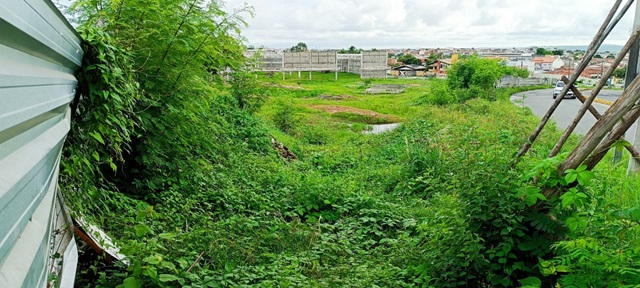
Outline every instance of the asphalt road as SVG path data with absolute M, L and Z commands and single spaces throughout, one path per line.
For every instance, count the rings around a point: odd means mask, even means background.
M 515 94 L 511 96 L 511 101 L 519 105 L 523 105 L 530 108 L 534 115 L 541 117 L 545 115 L 554 100 L 552 97 L 553 89 L 544 89 L 540 90 L 534 90 Z M 573 120 L 582 104 L 578 99 L 567 99 L 563 100 L 552 116 L 552 118 L 556 123 L 558 128 L 564 130 Z M 596 121 L 595 117 L 588 111 L 581 120 L 573 133 L 586 134 Z M 598 97 L 605 100 L 614 101 L 620 96 L 623 90 L 603 90 Z M 593 106 L 602 114 L 608 109 L 607 105 L 593 102 Z M 627 138 L 631 138 L 632 132 L 630 131 L 635 131 L 635 124 L 627 133 Z M 589 91 L 583 91 L 583 95 L 589 95 Z

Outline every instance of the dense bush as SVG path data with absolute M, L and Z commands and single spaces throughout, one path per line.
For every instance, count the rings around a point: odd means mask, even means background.
M 451 103 L 460 103 L 471 99 L 478 98 L 486 99 L 492 101 L 497 100 L 499 96 L 496 87 L 497 82 L 502 76 L 511 75 L 524 78 L 528 77 L 528 71 L 519 68 L 506 66 L 506 64 L 495 59 L 485 59 L 474 55 L 452 65 L 447 74 L 446 85 L 441 81 L 434 81 L 430 91 L 424 95 L 421 102 L 438 105 L 443 105 Z

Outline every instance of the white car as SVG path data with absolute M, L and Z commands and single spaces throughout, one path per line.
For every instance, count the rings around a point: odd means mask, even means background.
M 555 85 L 555 87 L 553 91 L 553 99 L 556 99 L 559 94 L 560 94 L 562 90 L 566 85 L 563 81 L 558 81 Z M 575 99 L 576 97 L 571 89 L 569 89 L 564 97 L 567 98 Z

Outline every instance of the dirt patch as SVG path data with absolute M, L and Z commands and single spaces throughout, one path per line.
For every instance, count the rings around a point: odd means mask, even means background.
M 269 86 L 274 87 L 282 88 L 292 90 L 303 90 L 306 88 L 299 86 L 295 86 L 279 84 L 272 84 Z
M 402 93 L 406 90 L 405 89 L 409 87 L 409 85 L 395 84 L 377 84 L 365 90 L 365 94 L 398 94 Z
M 354 96 L 343 94 L 345 95 L 332 95 L 322 94 L 316 97 L 320 98 L 318 99 L 329 100 L 338 100 L 353 99 L 356 97 L 352 97 Z
M 373 111 L 369 110 L 350 107 L 341 106 L 327 105 L 313 105 L 308 107 L 310 107 L 310 108 L 324 111 L 325 112 L 333 114 L 335 113 L 344 112 L 375 117 L 382 116 L 388 116 L 388 115 L 377 113 Z
M 313 105 L 308 107 L 310 108 L 323 111 L 332 114 L 332 117 L 336 117 L 345 121 L 369 124 L 379 124 L 394 123 L 402 121 L 399 117 L 392 115 L 383 114 L 373 111 L 369 110 L 350 107 L 343 106 L 329 105 Z
M 279 155 L 289 161 L 299 160 L 298 159 L 298 157 L 287 147 L 282 143 L 278 141 L 272 136 L 270 136 L 272 144 L 273 147 L 278 151 Z

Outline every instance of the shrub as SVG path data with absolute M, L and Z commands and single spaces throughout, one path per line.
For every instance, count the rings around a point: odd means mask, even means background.
M 429 91 L 420 98 L 419 103 L 424 103 L 442 106 L 455 102 L 456 98 L 445 81 L 441 80 L 433 79 L 429 85 Z
M 292 132 L 299 122 L 295 116 L 295 110 L 293 105 L 289 102 L 283 100 L 279 100 L 276 104 L 276 108 L 273 117 L 273 122 L 277 128 L 286 133 Z

